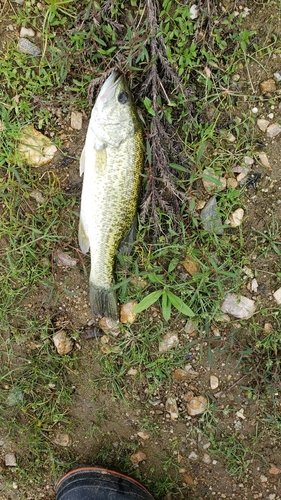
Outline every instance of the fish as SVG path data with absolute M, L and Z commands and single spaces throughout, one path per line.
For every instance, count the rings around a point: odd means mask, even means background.
M 121 244 L 126 239 L 131 243 L 139 196 L 143 161 L 143 135 L 141 122 L 124 76 L 117 71 L 113 71 L 104 83 L 97 97 L 92 110 L 83 150 L 80 159 L 80 173 L 83 177 L 78 237 L 80 249 L 85 254 L 90 250 L 91 265 L 89 279 L 89 290 L 91 310 L 94 317 L 109 317 L 114 320 L 119 320 L 118 305 L 116 291 L 112 288 L 115 282 L 114 277 L 115 255 Z

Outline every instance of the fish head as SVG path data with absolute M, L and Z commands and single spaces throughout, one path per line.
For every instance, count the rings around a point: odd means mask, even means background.
M 91 115 L 90 128 L 96 138 L 97 150 L 107 146 L 117 147 L 129 136 L 134 134 L 137 122 L 136 113 L 133 101 L 124 76 L 114 70 L 104 83 L 98 95 Z

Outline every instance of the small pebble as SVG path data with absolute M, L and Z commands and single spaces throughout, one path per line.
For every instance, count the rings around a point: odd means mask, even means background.
M 281 303 L 281 288 L 280 288 L 274 292 L 273 295 L 273 296 L 277 303 L 278 304 L 280 305 Z
M 126 303 L 121 305 L 120 310 L 120 322 L 124 324 L 128 323 L 131 324 L 136 320 L 137 316 L 137 314 L 133 312 L 134 307 L 137 305 L 137 301 L 130 301 Z
M 62 447 L 67 447 L 71 446 L 72 442 L 71 436 L 69 434 L 60 432 L 57 432 L 53 438 L 52 440 L 54 444 L 55 444 Z
M 267 131 L 267 137 L 272 138 L 273 138 L 280 134 L 281 130 L 281 126 L 279 124 L 275 123 L 272 124 L 268 126 L 266 133 Z
M 236 137 L 231 133 L 230 132 L 227 136 L 227 138 L 228 142 L 233 143 L 236 141 Z
M 271 168 L 268 158 L 266 153 L 258 153 L 258 157 L 262 165 L 268 168 Z
M 166 401 L 166 411 L 170 414 L 171 420 L 177 420 L 179 415 L 179 413 L 176 400 L 174 397 L 168 397 Z
M 202 458 L 203 463 L 207 464 L 211 464 L 211 459 L 209 454 L 205 453 L 203 456 L 203 460 Z
M 277 474 L 281 473 L 281 469 L 277 468 L 276 466 L 272 466 L 269 470 L 269 472 L 268 470 L 269 474 L 273 475 L 277 475 Z
M 245 164 L 249 166 L 254 164 L 254 159 L 252 157 L 246 156 L 245 155 L 244 160 Z
M 253 107 L 251 111 L 253 111 L 251 112 L 255 114 L 258 113 L 258 111 L 259 111 L 257 107 Z
M 22 27 L 20 31 L 20 37 L 24 38 L 24 37 L 28 36 L 30 37 L 34 37 L 35 35 L 35 33 L 33 29 L 32 28 L 28 28 Z
M 247 419 L 246 418 L 244 414 L 244 410 L 243 408 L 241 409 L 236 412 L 236 415 L 237 417 L 242 419 L 243 420 Z
M 237 227 L 241 225 L 243 220 L 244 215 L 244 211 L 243 208 L 237 208 L 229 217 L 229 223 L 231 227 Z
M 6 468 L 7 467 L 15 467 L 17 465 L 16 458 L 15 454 L 13 453 L 7 453 L 4 458 Z
M 187 405 L 187 411 L 190 416 L 194 416 L 198 415 L 202 413 L 207 410 L 208 405 L 208 401 L 206 397 L 202 396 L 195 396 L 195 397 L 191 399 Z
M 108 317 L 101 317 L 98 324 L 100 329 L 105 333 L 107 334 L 108 333 L 116 337 L 120 334 L 120 326 L 119 326 L 117 321 L 115 321 Z
M 210 168 L 206 168 L 203 172 L 202 176 L 202 180 L 204 188 L 209 194 L 213 194 L 216 192 L 224 190 L 226 187 L 226 179 L 218 174 L 212 169 Z
M 73 111 L 71 114 L 71 128 L 77 130 L 81 130 L 82 128 L 82 113 L 77 111 Z
M 230 189 L 235 189 L 238 185 L 238 181 L 236 179 L 232 178 L 227 178 L 227 188 Z
M 130 460 L 132 463 L 136 465 L 145 460 L 146 460 L 147 456 L 143 451 L 140 450 L 130 456 Z
M 266 80 L 261 82 L 260 85 L 260 90 L 261 94 L 265 94 L 269 92 L 270 93 L 275 91 L 276 89 L 276 85 L 275 80 L 271 78 L 271 79 Z
M 251 283 L 251 290 L 253 293 L 257 293 L 258 291 L 258 283 L 256 279 L 257 278 L 254 278 Z
M 277 82 L 280 82 L 281 80 L 281 70 L 278 70 L 278 71 L 274 73 L 274 77 Z
M 175 347 L 178 344 L 179 340 L 178 336 L 177 334 L 169 333 L 164 336 L 162 341 L 159 344 L 159 352 L 166 352 L 171 349 Z
M 213 390 L 217 389 L 219 385 L 219 381 L 218 377 L 214 375 L 210 375 L 210 388 Z
M 41 204 L 46 202 L 46 199 L 40 191 L 34 190 L 30 193 L 30 195 L 29 196 L 34 199 L 35 199 L 37 203 Z
M 195 4 L 193 4 L 190 8 L 190 19 L 196 19 L 199 15 L 199 10 L 197 5 Z
M 189 256 L 186 256 L 182 264 L 186 271 L 192 276 L 195 274 L 200 272 L 200 267 L 199 263 Z
M 130 368 L 127 373 L 127 375 L 134 376 L 138 373 L 138 370 L 134 368 Z
M 186 332 L 184 333 L 191 334 L 197 331 L 198 327 L 198 323 L 190 320 L 185 324 L 184 331 Z
M 150 437 L 150 435 L 143 431 L 139 431 L 141 432 L 137 432 L 137 434 L 140 438 L 144 440 L 148 440 Z
M 257 120 L 257 125 L 260 130 L 264 132 L 266 131 L 268 126 L 271 123 L 268 120 L 261 118 Z
M 66 331 L 62 330 L 53 335 L 53 341 L 57 350 L 58 354 L 63 355 L 65 355 L 71 352 L 73 348 L 74 344 L 73 340 L 69 337 Z

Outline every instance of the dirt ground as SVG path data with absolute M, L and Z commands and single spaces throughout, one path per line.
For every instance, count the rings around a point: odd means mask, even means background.
M 237 331 L 237 337 L 247 335 L 247 325 L 238 322 L 211 324 L 211 334 L 221 338 L 210 343 L 196 341 L 182 364 L 190 363 L 198 375 L 191 381 L 172 379 L 168 386 L 162 385 L 152 394 L 148 394 L 146 385 L 134 385 L 131 374 L 125 374 L 123 399 L 113 395 L 102 375 L 102 368 L 99 362 L 101 337 L 88 338 L 92 320 L 88 300 L 88 282 L 81 263 L 71 268 L 56 267 L 55 272 L 59 291 L 56 304 L 50 301 L 47 289 L 38 289 L 25 300 L 40 319 L 47 312 L 53 314 L 57 322 L 70 332 L 78 332 L 74 350 L 77 359 L 74 369 L 68 372 L 68 382 L 74 391 L 67 412 L 71 425 L 54 425 L 54 433 L 67 434 L 71 440 L 66 447 L 54 445 L 54 455 L 59 456 L 63 468 L 63 462 L 102 464 L 118 468 L 134 453 L 141 450 L 147 458 L 135 466 L 135 472 L 150 488 L 149 471 L 154 470 L 157 478 L 161 477 L 164 462 L 165 471 L 175 482 L 175 493 L 166 495 L 166 500 L 180 498 L 192 500 L 225 499 L 251 500 L 256 499 L 281 500 L 281 468 L 280 435 L 266 429 L 266 403 L 249 398 L 248 376 L 234 358 L 228 357 L 228 346 L 234 346 L 233 326 Z M 256 124 L 258 118 L 266 118 L 271 122 L 281 123 L 280 84 L 277 84 L 274 104 L 260 96 L 259 84 L 281 70 L 281 53 L 274 54 L 261 65 L 253 61 L 247 69 L 241 68 L 237 86 L 239 93 L 252 86 L 258 99 L 253 103 L 239 101 L 235 110 L 237 117 L 257 106 L 258 112 L 253 114 L 254 141 L 257 145 L 256 156 L 260 152 L 266 153 L 270 167 L 266 167 L 256 160 L 251 168 L 256 182 L 246 190 L 241 201 L 246 210 L 243 234 L 245 245 L 252 257 L 250 268 L 257 274 L 258 289 L 255 293 L 249 290 L 250 277 L 246 275 L 240 291 L 257 302 L 255 321 L 261 329 L 273 319 L 259 312 L 274 303 L 273 292 L 280 287 L 280 259 L 274 251 L 253 253 L 257 240 L 257 231 L 268 231 L 274 217 L 275 224 L 281 224 L 280 135 L 271 140 Z M 15 500 L 20 498 L 49 500 L 54 497 L 54 485 L 58 478 L 46 471 L 46 482 L 38 485 L 30 483 L 30 488 L 19 484 L 16 471 L 7 470 L 3 461 L 0 465 L 0 500 Z M 79 175 L 79 165 L 77 160 L 62 161 L 59 153 L 52 164 L 41 171 L 55 169 L 65 193 L 77 193 L 77 212 L 82 181 Z M 240 476 L 230 471 L 231 457 L 227 457 L 227 448 L 221 456 L 213 452 L 220 437 L 234 434 L 239 437 L 239 443 L 243 443 L 243 451 L 237 444 L 236 453 L 243 470 Z M 266 4 L 252 1 L 250 15 L 245 20 L 245 27 L 257 31 L 257 38 L 268 37 Z M 3 428 L 0 434 L 0 457 L 12 449 L 23 464 L 27 460 L 24 436 L 10 437 Z M 185 410 L 190 391 L 197 395 L 206 395 L 212 406 L 211 411 L 197 417 L 190 417 Z M 63 146 L 70 156 L 81 153 L 87 128 L 86 118 L 81 131 L 71 133 Z M 168 326 L 166 331 L 177 331 L 181 346 L 198 338 L 196 332 L 189 336 L 185 329 L 186 320 Z M 173 421 L 166 405 L 168 396 L 176 399 L 180 416 Z M 29 343 L 17 347 L 19 359 L 27 358 L 33 347 Z M 199 199 L 207 195 L 198 182 L 192 195 Z M 206 437 L 207 423 L 216 427 L 216 436 Z M 210 375 L 216 375 L 219 385 L 215 390 L 210 387 Z M 280 412 L 280 394 L 275 394 L 276 412 Z M 77 258 L 79 250 L 73 250 L 73 256 Z M 271 4 L 270 8 L 278 10 L 278 5 Z M 178 465 L 178 471 L 172 466 L 173 461 Z M 111 344 L 116 345 L 119 339 L 113 339 Z M 274 30 L 280 35 L 280 25 Z M 212 364 L 210 365 L 210 349 L 212 354 Z M 88 256 L 83 262 L 89 264 Z M 230 450 L 235 449 L 231 441 Z M 271 112 L 274 118 L 267 118 Z M 65 293 L 65 288 L 73 294 Z M 263 437 L 256 439 L 257 433 Z

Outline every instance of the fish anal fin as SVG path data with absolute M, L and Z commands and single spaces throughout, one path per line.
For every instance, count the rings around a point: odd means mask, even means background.
M 90 301 L 92 313 L 95 317 L 103 317 L 105 316 L 110 318 L 115 321 L 119 320 L 118 306 L 117 301 L 115 290 L 109 290 L 102 288 L 97 287 L 90 281 L 89 285 L 90 291 Z
M 79 224 L 78 239 L 80 248 L 83 253 L 87 253 L 88 252 L 90 247 L 89 240 L 87 236 L 81 219 L 80 218 Z

